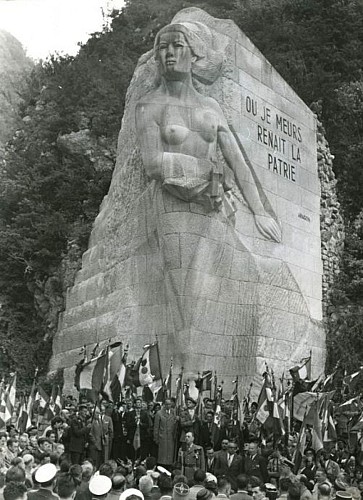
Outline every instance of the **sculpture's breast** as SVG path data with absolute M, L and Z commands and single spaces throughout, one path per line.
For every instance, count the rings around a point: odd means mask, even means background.
M 216 140 L 217 133 L 218 127 L 218 123 L 217 116 L 213 112 L 200 108 L 196 108 L 192 115 L 192 121 L 191 126 L 192 130 L 196 131 L 205 141 L 210 143 Z
M 165 124 L 161 129 L 161 135 L 164 142 L 170 145 L 179 145 L 183 143 L 189 135 L 190 131 L 186 126 L 179 125 L 175 124 Z

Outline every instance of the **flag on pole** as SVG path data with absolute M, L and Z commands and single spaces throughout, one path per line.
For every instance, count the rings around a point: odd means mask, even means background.
M 363 372 L 363 367 L 359 367 L 361 368 L 357 371 L 349 375 L 344 376 L 343 381 L 343 385 L 350 390 L 354 388 L 359 381 L 361 380 L 361 376 Z
M 293 461 L 295 465 L 295 474 L 297 473 L 299 469 L 301 464 L 302 458 L 304 455 L 305 450 L 306 446 L 306 421 L 304 416 L 301 426 L 298 438 L 298 440 L 293 457 Z
M 205 391 L 211 391 L 212 387 L 213 374 L 212 370 L 206 370 L 205 372 L 204 370 L 200 378 L 198 379 L 197 384 L 199 390 L 202 394 Z
M 106 397 L 112 401 L 117 402 L 120 398 L 121 390 L 125 383 L 126 371 L 126 364 L 128 352 L 128 344 L 123 349 L 123 345 L 120 341 L 120 343 L 111 344 L 108 356 L 109 360 L 107 374 L 107 379 L 103 391 Z
M 38 367 L 36 367 L 34 377 L 30 394 L 27 403 L 27 409 L 28 419 L 26 428 L 30 427 L 32 422 L 32 416 L 34 403 L 35 399 L 36 389 L 36 382 L 38 371 Z
M 12 378 L 5 392 L 3 393 L 2 398 L 3 403 L 2 406 L 3 413 L 0 418 L 5 424 L 11 420 L 14 410 L 15 406 L 16 392 L 16 384 L 17 374 L 15 373 Z
M 313 413 L 313 424 L 311 432 L 312 436 L 312 447 L 315 451 L 317 453 L 323 448 L 322 425 L 322 421 L 319 414 L 319 403 L 317 400 L 311 410 Z
M 104 386 L 105 378 L 106 365 L 108 361 L 108 349 L 104 350 L 96 357 L 87 362 L 82 361 L 77 364 L 76 368 L 74 384 L 78 391 L 83 390 L 89 390 L 97 392 L 95 393 L 100 393 Z
M 300 364 L 293 367 L 289 370 L 294 382 L 304 380 L 310 380 L 311 378 L 311 354 L 310 356 L 301 360 Z
M 322 428 L 322 438 L 324 443 L 333 441 L 334 443 L 337 438 L 337 434 L 335 425 L 333 417 L 333 411 L 332 407 L 331 402 L 327 397 L 323 404 Z
M 258 400 L 257 405 L 256 417 L 263 425 L 271 414 L 272 414 L 273 406 L 272 381 L 270 373 L 267 370 L 263 375 L 264 380 Z
M 164 385 L 166 393 L 166 397 L 170 398 L 171 397 L 172 389 L 172 373 L 173 363 L 173 359 L 171 356 L 169 372 L 167 377 L 165 380 Z
M 17 425 L 19 432 L 23 433 L 29 426 L 29 417 L 27 411 L 27 406 L 26 401 L 24 396 L 20 407 L 18 416 Z
M 139 369 L 139 385 L 143 386 L 152 384 L 155 380 L 160 380 L 161 378 L 160 367 L 159 363 L 158 342 L 152 343 L 154 344 L 144 346 L 144 352 L 138 363 Z
M 39 414 L 39 409 L 41 409 L 43 413 L 48 405 L 50 399 L 48 395 L 43 388 L 39 385 L 35 396 L 35 403 L 37 403 L 38 412 Z

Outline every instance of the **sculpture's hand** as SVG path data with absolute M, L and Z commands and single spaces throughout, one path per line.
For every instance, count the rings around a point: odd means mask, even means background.
M 280 243 L 282 239 L 281 229 L 275 220 L 268 214 L 262 215 L 255 215 L 255 222 L 258 229 L 263 236 L 268 239 L 273 240 L 278 243 Z

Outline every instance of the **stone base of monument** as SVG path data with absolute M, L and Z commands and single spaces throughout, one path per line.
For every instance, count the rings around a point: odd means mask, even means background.
M 110 189 L 95 221 L 89 245 L 74 285 L 67 293 L 66 304 L 54 342 L 50 370 L 65 368 L 65 393 L 73 387 L 74 372 L 81 346 L 106 343 L 111 339 L 130 343 L 129 360 L 141 357 L 143 345 L 158 339 L 163 371 L 167 374 L 172 355 L 175 377 L 183 367 L 186 372 L 216 371 L 228 395 L 237 374 L 243 388 L 254 383 L 255 393 L 259 391 L 266 362 L 279 376 L 312 352 L 313 374 L 321 374 L 325 360 L 325 334 L 322 324 L 321 287 L 322 266 L 320 251 L 320 190 L 316 158 L 316 117 L 232 21 L 215 19 L 199 9 L 189 8 L 178 13 L 173 21 L 197 38 L 202 62 L 212 60 L 211 50 L 219 54 L 218 78 L 206 84 L 201 77 L 192 80 L 202 103 L 208 97 L 218 103 L 236 143 L 252 175 L 245 183 L 257 192 L 267 215 L 278 223 L 282 235 L 280 243 L 262 233 L 244 196 L 232 180 L 232 190 L 222 196 L 224 203 L 216 210 L 196 201 L 177 198 L 157 180 L 150 180 L 145 172 L 143 143 L 139 144 L 135 121 L 135 109 L 139 102 L 155 105 L 152 96 L 158 84 L 158 66 L 151 52 L 141 57 L 129 88 L 118 146 L 117 161 Z M 187 105 L 178 114 L 178 121 L 188 114 L 193 134 L 194 113 Z M 228 160 L 218 147 L 219 167 L 226 173 Z M 158 111 L 169 104 L 159 103 Z

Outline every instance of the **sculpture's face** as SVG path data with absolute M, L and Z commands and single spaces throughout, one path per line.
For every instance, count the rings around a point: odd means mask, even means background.
M 186 74 L 190 74 L 192 64 L 194 57 L 185 37 L 183 33 L 176 31 L 172 31 L 161 34 L 158 46 L 158 52 L 162 70 L 162 73 L 167 79 L 176 80 Z

